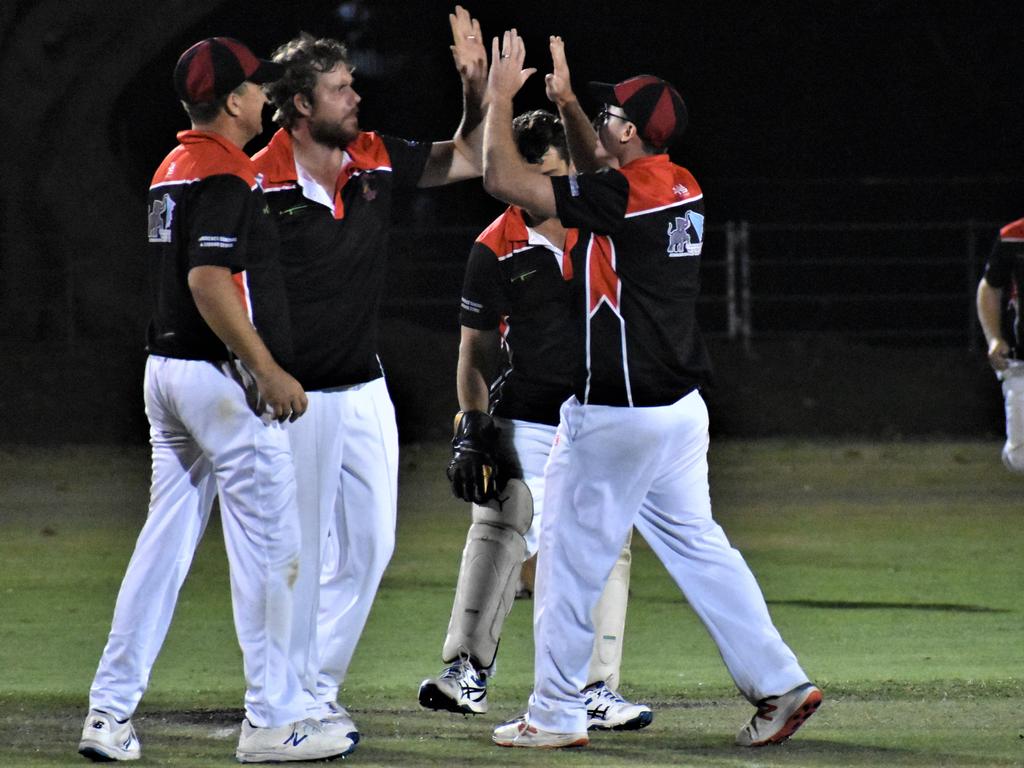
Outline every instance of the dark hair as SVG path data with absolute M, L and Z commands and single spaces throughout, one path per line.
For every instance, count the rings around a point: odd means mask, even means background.
M 560 119 L 550 112 L 538 109 L 523 113 L 514 118 L 512 126 L 517 148 L 525 160 L 532 164 L 540 163 L 544 155 L 551 147 L 555 148 L 563 160 L 569 162 L 569 155 L 564 128 Z
M 268 97 L 275 107 L 274 122 L 286 128 L 291 128 L 299 117 L 293 98 L 296 94 L 302 94 L 312 102 L 314 89 L 319 75 L 331 71 L 340 64 L 353 71 L 345 44 L 330 38 L 315 38 L 307 32 L 303 32 L 275 50 L 272 57 L 272 61 L 285 65 L 286 69 L 284 76 L 266 87 Z
M 182 101 L 182 105 L 192 123 L 197 124 L 208 124 L 216 120 L 226 104 L 228 97 L 232 94 L 241 94 L 247 85 L 257 86 L 251 83 L 243 82 L 229 93 L 210 102 L 193 104 Z

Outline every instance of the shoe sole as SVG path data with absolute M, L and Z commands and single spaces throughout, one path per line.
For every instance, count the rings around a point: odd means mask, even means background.
M 599 731 L 624 731 L 639 730 L 648 726 L 653 722 L 653 712 L 648 711 L 642 713 L 631 719 L 619 724 L 613 725 L 604 725 L 596 724 L 588 726 L 588 730 Z
M 356 745 L 352 744 L 348 749 L 335 754 L 320 756 L 284 756 L 277 752 L 242 754 L 236 751 L 235 757 L 238 762 L 243 764 L 260 763 L 309 762 L 324 762 L 346 757 L 355 750 Z
M 459 714 L 473 715 L 480 714 L 486 714 L 487 710 L 486 706 L 476 711 L 468 706 L 460 705 L 439 689 L 435 684 L 425 683 L 419 688 L 418 700 L 420 705 L 425 708 L 436 711 L 446 711 Z
M 531 744 L 519 743 L 514 740 L 510 741 L 499 741 L 491 739 L 498 747 L 512 748 L 555 749 L 568 748 L 575 748 L 588 746 L 590 740 L 585 736 L 563 744 Z
M 814 689 L 789 717 L 781 729 L 774 735 L 762 741 L 751 743 L 754 747 L 772 744 L 781 744 L 789 738 L 815 713 L 822 703 L 823 696 L 820 690 Z
M 119 757 L 113 756 L 97 746 L 91 745 L 80 745 L 78 752 L 84 757 L 94 762 L 109 762 L 126 761 L 139 759 L 139 756 L 127 757 Z

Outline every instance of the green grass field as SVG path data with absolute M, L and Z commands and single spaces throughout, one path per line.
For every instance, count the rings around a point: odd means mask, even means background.
M 443 476 L 444 444 L 404 447 L 397 546 L 342 696 L 363 732 L 363 742 L 347 762 L 367 766 L 921 766 L 1024 766 L 1024 576 L 1024 481 L 1001 468 L 997 443 L 818 443 L 780 442 L 721 442 L 712 446 L 712 493 L 716 515 L 757 574 L 778 627 L 827 697 L 818 714 L 785 746 L 751 751 L 732 746 L 733 733 L 753 710 L 737 695 L 712 643 L 648 548 L 636 537 L 621 691 L 656 708 L 655 722 L 643 732 L 595 735 L 588 749 L 562 752 L 505 751 L 490 745 L 491 726 L 523 709 L 533 676 L 529 604 L 518 604 L 507 622 L 489 714 L 474 719 L 422 711 L 415 702 L 418 682 L 436 672 L 469 513 L 450 498 Z M 149 459 L 144 449 L 81 448 L 61 450 L 0 449 L 0 767 L 86 765 L 76 752 L 90 681 L 108 630 L 117 588 L 145 512 Z M 212 523 L 183 592 L 172 630 L 135 721 L 144 751 L 139 765 L 225 766 L 234 764 L 242 691 L 241 662 L 231 623 L 225 558 L 218 524 Z

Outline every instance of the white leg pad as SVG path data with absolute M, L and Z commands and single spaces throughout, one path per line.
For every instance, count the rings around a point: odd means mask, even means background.
M 1024 473 L 1024 364 L 1012 360 L 1010 367 L 999 374 L 1003 388 L 1006 419 L 1006 442 L 1002 451 L 1003 464 L 1012 472 Z
M 593 650 L 589 666 L 587 685 L 602 681 L 613 690 L 618 690 L 623 647 L 623 638 L 628 598 L 631 566 L 632 528 L 606 583 L 604 590 L 592 613 L 595 635 Z
M 508 483 L 500 499 L 472 507 L 473 517 L 462 558 L 450 623 L 442 651 L 444 663 L 448 663 L 461 656 L 469 656 L 479 668 L 486 669 L 493 665 L 504 621 L 512 607 L 517 581 L 526 552 L 525 533 L 529 528 L 533 515 L 532 497 L 524 482 L 512 478 Z

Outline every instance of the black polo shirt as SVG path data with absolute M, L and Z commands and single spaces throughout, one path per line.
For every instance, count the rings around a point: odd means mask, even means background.
M 674 165 L 665 153 L 636 159 L 620 169 L 551 179 L 558 213 L 563 224 L 581 229 L 581 247 L 574 250 L 577 311 L 583 322 L 584 372 L 575 382 L 576 396 L 583 403 L 622 406 L 653 406 L 670 404 L 707 381 L 711 364 L 696 321 L 700 260 L 704 234 L 703 194 L 693 176 L 684 168 Z
M 201 317 L 188 286 L 188 271 L 197 266 L 219 266 L 231 270 L 240 301 L 276 361 L 287 366 L 290 356 L 291 337 L 281 269 L 277 258 L 277 237 L 250 159 L 239 147 L 216 133 L 189 130 L 178 133 L 179 145 L 167 156 L 154 175 L 148 196 L 148 261 L 155 308 L 147 333 L 147 349 L 151 354 L 184 359 L 219 361 L 228 359 L 228 350 Z
M 331 199 L 315 200 L 314 182 L 296 167 L 290 135 L 283 128 L 276 133 L 267 147 L 253 157 L 281 238 L 281 259 L 292 317 L 294 353 L 292 372 L 307 390 L 319 390 L 367 382 L 382 375 L 377 353 L 378 309 L 385 286 L 387 243 L 394 188 L 415 186 L 421 177 L 432 146 L 428 143 L 413 143 L 364 131 L 346 149 L 346 156 Z M 303 183 L 310 191 L 304 195 Z
M 1006 308 L 1001 317 L 1002 332 L 1012 345 L 1011 356 L 1019 359 L 1024 341 L 1021 314 L 1019 304 L 1019 289 L 1024 279 L 1024 219 L 1019 219 L 1003 227 L 995 244 L 984 271 L 984 278 L 991 286 L 1002 290 Z
M 543 236 L 527 227 L 521 209 L 511 206 L 478 237 L 470 253 L 464 280 L 459 322 L 464 326 L 485 331 L 499 329 L 508 354 L 509 366 L 492 390 L 493 414 L 507 418 L 558 425 L 560 404 L 573 393 L 574 362 L 577 351 L 571 285 L 572 271 L 571 250 L 579 240 L 577 230 L 569 229 L 564 243 L 550 243 Z

